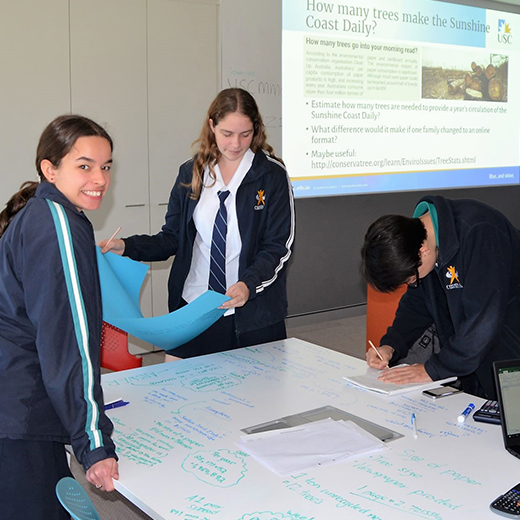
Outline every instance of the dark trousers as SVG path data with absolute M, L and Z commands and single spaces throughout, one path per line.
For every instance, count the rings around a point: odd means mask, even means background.
M 235 327 L 235 315 L 221 318 L 205 331 L 192 340 L 177 348 L 166 352 L 168 354 L 182 358 L 187 358 L 220 352 L 279 340 L 286 339 L 286 330 L 284 321 L 279 322 L 267 327 L 243 333 L 237 334 Z
M 35 441 L 0 439 L 0 488 L 1 492 L 0 513 L 2 520 L 70 520 L 70 516 L 62 506 L 56 496 L 55 489 L 57 482 L 63 477 L 72 476 L 67 461 L 64 445 L 58 442 L 46 441 Z

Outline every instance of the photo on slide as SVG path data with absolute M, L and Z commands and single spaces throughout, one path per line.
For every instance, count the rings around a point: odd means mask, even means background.
M 472 54 L 467 52 L 441 52 L 436 48 L 424 48 L 422 56 L 422 99 L 458 100 L 507 102 L 508 67 L 509 59 L 507 55 L 480 52 L 476 50 Z

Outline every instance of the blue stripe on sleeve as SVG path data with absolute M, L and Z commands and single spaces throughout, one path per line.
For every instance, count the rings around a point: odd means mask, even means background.
M 89 438 L 91 451 L 103 446 L 102 435 L 98 427 L 99 417 L 99 410 L 94 397 L 94 374 L 89 352 L 89 336 L 88 323 L 75 260 L 73 244 L 68 220 L 63 207 L 59 204 L 47 199 L 55 225 L 59 244 L 69 301 L 71 309 L 78 348 L 82 361 L 82 367 L 84 386 L 83 392 L 85 401 L 87 405 L 87 418 L 85 426 L 85 432 Z

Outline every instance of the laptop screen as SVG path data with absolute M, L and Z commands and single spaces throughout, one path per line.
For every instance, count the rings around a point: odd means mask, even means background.
M 505 428 L 505 433 L 508 437 L 520 435 L 520 360 L 518 360 L 515 367 L 512 363 L 497 363 L 496 371 L 498 391 L 501 397 L 500 402 L 502 418 Z M 502 366 L 509 364 L 512 366 Z

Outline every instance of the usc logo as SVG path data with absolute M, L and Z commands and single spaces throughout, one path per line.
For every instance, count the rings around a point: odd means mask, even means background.
M 499 43 L 512 44 L 513 40 L 512 39 L 511 28 L 509 24 L 503 19 L 498 19 L 498 33 L 497 38 Z

